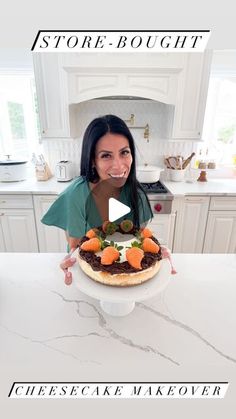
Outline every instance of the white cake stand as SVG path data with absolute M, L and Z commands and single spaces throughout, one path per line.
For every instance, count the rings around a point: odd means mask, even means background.
M 168 284 L 171 278 L 171 269 L 168 260 L 161 260 L 161 266 L 159 272 L 151 279 L 140 285 L 128 287 L 117 287 L 104 285 L 96 282 L 86 275 L 81 269 L 77 262 L 71 269 L 74 283 L 79 290 L 85 294 L 100 301 L 100 305 L 104 312 L 112 316 L 124 316 L 132 312 L 135 306 L 135 302 L 142 301 L 151 298 L 162 291 Z

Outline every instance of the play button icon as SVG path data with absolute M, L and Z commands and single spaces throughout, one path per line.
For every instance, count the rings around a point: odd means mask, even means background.
M 122 203 L 114 198 L 109 198 L 108 207 L 109 221 L 113 222 L 114 221 L 131 212 L 131 208 L 126 205 Z

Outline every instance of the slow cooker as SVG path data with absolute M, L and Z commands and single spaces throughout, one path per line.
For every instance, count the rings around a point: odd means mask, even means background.
M 7 159 L 5 160 L 0 160 L 0 182 L 12 182 L 25 180 L 27 177 L 27 161 L 25 160 L 14 160 L 10 159 L 10 155 L 6 155 Z

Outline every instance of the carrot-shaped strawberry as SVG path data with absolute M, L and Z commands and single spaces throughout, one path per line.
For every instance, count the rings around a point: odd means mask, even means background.
M 90 229 L 86 234 L 86 237 L 90 239 L 96 237 L 96 233 L 94 229 Z
M 136 269 L 142 269 L 141 262 L 144 256 L 144 254 L 143 250 L 138 247 L 132 247 L 126 250 L 126 258 L 129 264 Z
M 101 242 L 98 238 L 94 237 L 82 243 L 81 247 L 80 248 L 85 251 L 96 252 L 100 251 L 101 249 Z
M 153 235 L 151 230 L 147 228 L 143 228 L 140 232 L 141 237 L 144 238 L 151 238 L 152 236 Z
M 144 239 L 142 243 L 142 248 L 144 252 L 157 253 L 158 253 L 160 249 L 159 245 L 154 242 L 151 238 L 144 238 Z
M 120 255 L 118 250 L 114 247 L 112 246 L 108 246 L 103 250 L 101 258 L 101 263 L 104 265 L 110 265 L 118 259 Z

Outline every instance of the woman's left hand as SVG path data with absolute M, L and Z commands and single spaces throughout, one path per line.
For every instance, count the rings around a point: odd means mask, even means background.
M 171 250 L 164 246 L 161 246 L 162 257 L 163 259 L 167 258 L 169 261 L 171 268 L 171 274 L 177 274 L 177 272 L 173 265 L 171 255 Z

